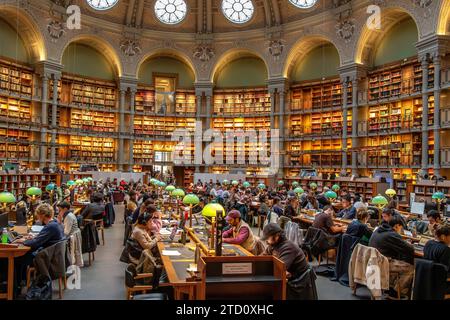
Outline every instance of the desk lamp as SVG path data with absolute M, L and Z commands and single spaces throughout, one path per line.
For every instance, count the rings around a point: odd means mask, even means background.
M 260 183 L 258 186 L 258 188 L 262 190 L 266 189 L 266 185 L 264 183 Z
M 313 182 L 311 183 L 309 184 L 311 185 L 309 185 L 312 190 L 315 191 L 316 191 L 318 187 L 317 183 Z
M 284 181 L 283 180 L 279 180 L 281 181 L 278 181 L 278 186 L 280 186 L 280 187 L 284 185 Z
M 35 201 L 38 196 L 39 198 L 42 194 L 42 190 L 39 188 L 35 187 L 31 187 L 27 189 L 26 194 L 27 196 L 31 197 L 32 201 Z
M 179 200 L 183 198 L 185 196 L 185 192 L 181 189 L 176 189 L 170 194 L 174 197 L 175 197 L 177 204 L 177 215 L 179 212 Z
M 189 206 L 190 208 L 190 216 L 189 220 L 190 224 L 189 223 L 191 229 L 192 227 L 192 210 L 193 206 L 197 205 L 200 201 L 198 197 L 196 195 L 192 194 L 188 194 L 183 198 L 183 202 L 184 204 Z
M 379 194 L 380 195 L 378 195 L 372 199 L 372 204 L 376 206 L 379 210 L 379 221 L 381 221 L 381 214 L 384 207 L 388 204 L 388 200 L 383 196 Z
M 247 188 L 251 187 L 251 184 L 247 181 L 246 180 L 243 184 L 244 187 Z
M 50 202 L 52 206 L 53 204 L 53 196 L 54 192 L 56 189 L 56 184 L 52 183 L 49 183 L 45 188 L 46 191 L 49 192 L 50 196 Z
M 75 185 L 75 181 L 71 180 L 69 180 L 66 185 L 70 188 L 68 189 L 73 189 L 73 188 Z
M 331 190 L 337 193 L 340 189 L 340 186 L 338 184 L 334 184 L 331 189 L 333 189 Z
M 332 201 L 336 199 L 337 199 L 337 195 L 336 192 L 329 190 L 331 191 L 327 191 L 325 194 L 325 197 L 330 200 Z
M 171 218 L 171 211 L 172 197 L 171 193 L 176 189 L 176 187 L 172 185 L 169 185 L 164 189 L 168 192 L 169 196 L 169 208 L 168 206 L 169 214 L 169 221 Z
M 16 202 L 16 198 L 15 197 L 12 193 L 5 191 L 1 193 L 0 194 L 0 203 L 1 203 L 4 210 L 6 210 L 7 206 L 8 205 Z
M 215 241 L 214 240 L 214 232 L 216 223 L 217 211 L 222 212 L 222 216 L 225 216 L 225 210 L 220 204 L 216 203 L 210 203 L 204 207 L 202 211 L 202 215 L 207 218 L 211 221 L 211 236 L 209 246 L 210 244 L 210 249 L 213 249 Z
M 224 181 L 223 179 L 223 183 L 222 181 L 223 185 L 229 185 L 229 181 L 225 179 Z
M 236 180 L 233 180 L 232 183 L 233 186 L 238 186 L 239 184 L 240 183 Z
M 294 189 L 298 187 L 299 186 L 299 182 L 295 181 L 292 183 L 292 186 Z
M 393 189 L 387 189 L 385 193 L 391 200 L 396 196 L 396 191 Z
M 445 198 L 445 196 L 443 192 L 436 192 L 432 195 L 432 199 L 436 201 L 438 208 L 439 215 L 441 212 L 441 204 L 442 202 Z

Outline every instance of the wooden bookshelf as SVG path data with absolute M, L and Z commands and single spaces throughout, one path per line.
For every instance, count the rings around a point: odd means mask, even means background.
M 167 136 L 171 136 L 175 130 L 180 129 L 186 129 L 192 134 L 195 130 L 195 118 L 175 117 L 160 117 L 140 116 L 136 115 L 134 118 L 134 130 L 136 135 L 144 135 Z
M 32 70 L 27 67 L 18 65 L 14 63 L 3 60 L 0 63 L 0 90 L 10 94 L 32 97 L 33 80 Z
M 369 167 L 387 168 L 400 167 L 408 167 L 420 165 L 421 152 L 420 151 L 421 145 L 417 145 L 417 141 L 421 134 L 413 133 L 415 134 L 391 135 L 373 137 L 367 138 L 367 146 L 368 152 L 367 163 Z
M 271 106 L 270 95 L 265 87 L 260 89 L 244 89 L 234 90 L 214 91 L 214 106 L 213 111 L 214 115 L 248 115 L 269 114 L 271 111 Z
M 311 85 L 298 85 L 291 87 L 291 111 L 296 111 L 312 109 L 321 109 L 343 107 L 343 87 L 339 80 L 334 80 L 327 81 Z M 347 104 L 352 105 L 352 89 L 350 85 L 348 89 L 348 98 Z
M 343 124 L 344 120 L 342 111 L 335 111 L 331 112 L 315 113 L 311 114 L 311 135 L 342 135 L 343 129 Z M 352 134 L 352 115 L 351 111 L 348 111 L 347 124 L 347 133 Z
M 450 181 L 448 180 L 440 182 L 429 180 L 421 180 L 419 181 L 413 181 L 412 184 L 413 193 L 415 193 L 416 201 L 417 201 L 421 198 L 429 202 L 432 201 L 432 197 L 433 193 L 438 192 L 443 192 L 448 199 L 450 196 Z
M 150 88 L 140 87 L 137 92 L 135 96 L 135 109 L 136 113 L 145 113 L 143 114 L 150 113 L 155 113 L 155 93 L 154 88 Z
M 25 194 L 27 189 L 31 187 L 36 187 L 41 188 L 45 191 L 45 187 L 51 182 L 59 184 L 60 180 L 60 176 L 56 174 L 10 174 L 0 173 L 0 191 L 8 191 L 12 193 L 17 197 Z
M 31 104 L 31 100 L 26 100 L 0 95 L 0 117 L 5 118 L 9 120 L 24 122 L 31 122 L 32 117 Z
M 69 159 L 73 162 L 79 163 L 82 162 L 95 163 L 99 162 L 106 163 L 115 161 L 115 146 L 114 139 L 108 138 L 102 138 L 82 136 L 70 136 L 70 142 Z
M 109 112 L 105 112 L 85 110 L 71 108 L 70 125 L 71 127 L 89 131 L 106 132 L 116 132 L 116 127 L 115 123 L 116 121 L 116 117 L 115 113 Z
M 183 183 L 185 187 L 186 188 L 190 186 L 190 184 L 193 184 L 194 182 L 195 168 L 184 168 L 184 176 Z
M 342 165 L 342 143 L 341 139 L 324 139 L 320 140 L 297 142 L 290 142 L 287 153 L 289 156 L 289 161 L 288 166 L 293 167 L 312 167 L 323 168 L 338 167 Z M 348 152 L 348 159 L 350 165 L 351 163 L 351 159 L 350 152 Z M 348 148 L 351 148 L 351 143 L 349 140 Z
M 175 94 L 175 113 L 178 115 L 192 115 L 196 113 L 196 100 L 195 91 L 189 90 L 177 90 Z
M 255 118 L 213 118 L 213 128 L 219 130 L 224 133 L 228 130 L 238 130 L 240 129 L 245 131 L 250 129 L 258 131 L 266 131 L 270 132 L 270 118 L 262 117 Z
M 413 192 L 412 184 L 412 180 L 410 179 L 395 179 L 394 182 L 394 190 L 396 191 L 397 195 L 397 199 L 400 205 L 401 204 L 409 204 L 410 199 L 409 194 Z
M 17 160 L 22 160 L 30 158 L 31 147 L 30 145 L 31 133 L 27 131 L 12 129 L 0 128 L 0 159 Z
M 145 141 L 135 140 L 134 142 L 133 153 L 134 163 L 139 164 L 153 164 L 154 159 L 153 154 L 153 150 L 154 150 L 152 141 Z
M 290 117 L 290 135 L 294 137 L 299 137 L 306 133 L 310 133 L 309 130 L 304 130 L 306 129 L 303 122 L 303 117 L 300 115 L 294 115 Z

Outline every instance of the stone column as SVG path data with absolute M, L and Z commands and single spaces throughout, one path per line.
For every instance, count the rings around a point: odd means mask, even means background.
M 428 140 L 429 136 L 428 129 L 428 82 L 429 74 L 428 70 L 429 64 L 428 57 L 425 55 L 421 57 L 422 77 L 422 148 L 421 171 L 422 176 L 428 172 L 428 153 L 429 149 Z
M 124 124 L 125 119 L 124 121 L 125 98 L 126 90 L 121 88 L 120 90 L 119 111 L 119 138 L 118 159 L 118 169 L 119 171 L 123 171 L 124 159 L 124 140 L 122 135 L 125 133 Z
M 441 159 L 440 154 L 440 129 L 441 125 L 440 96 L 440 87 L 441 65 L 441 59 L 440 54 L 436 53 L 433 58 L 434 70 L 434 125 L 433 129 L 434 137 L 434 158 L 433 160 L 434 176 L 440 177 L 440 170 L 441 166 L 440 163 Z
M 276 108 L 276 89 L 274 88 L 269 88 L 270 100 L 271 104 L 270 123 L 270 128 L 271 130 L 275 129 L 275 116 L 274 116 Z
M 48 113 L 48 106 L 47 102 L 48 98 L 48 82 L 50 75 L 44 73 L 42 76 L 42 92 L 41 96 L 42 100 L 41 109 L 41 142 L 39 160 L 39 166 L 41 169 L 45 167 L 47 156 L 47 147 L 48 141 L 47 143 Z
M 348 126 L 347 122 L 348 116 L 348 80 L 346 79 L 342 82 L 343 98 L 343 116 L 342 149 L 343 150 L 342 157 L 342 173 L 346 172 L 347 166 L 348 166 L 347 151 L 347 143 L 348 133 L 347 135 Z
M 58 99 L 58 82 L 61 78 L 62 77 L 58 74 L 54 74 L 53 77 L 53 85 L 52 108 L 52 116 L 51 127 L 52 131 L 51 136 L 51 156 L 50 163 L 51 161 L 51 166 L 56 166 L 56 147 L 57 133 L 58 121 L 57 117 Z
M 133 153 L 134 147 L 134 126 L 135 106 L 135 98 L 136 92 L 137 90 L 133 88 L 130 92 L 130 109 L 129 130 L 130 137 L 129 144 L 129 172 L 133 172 L 134 160 L 134 151 Z
M 207 130 L 211 128 L 212 109 L 212 92 L 206 94 L 206 125 L 204 129 Z
M 357 164 L 358 160 L 358 153 L 355 149 L 358 145 L 358 79 L 354 78 L 352 81 L 352 150 L 353 148 L 352 155 L 352 175 L 357 176 L 358 174 L 357 170 L 358 166 Z

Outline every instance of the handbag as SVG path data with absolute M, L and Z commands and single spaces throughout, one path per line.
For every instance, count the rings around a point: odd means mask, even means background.
M 28 300 L 52 300 L 52 282 L 49 276 L 39 275 L 32 283 L 30 287 L 27 292 L 25 299 Z

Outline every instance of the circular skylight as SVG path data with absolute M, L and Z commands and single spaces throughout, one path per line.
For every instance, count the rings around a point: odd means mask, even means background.
M 185 0 L 157 0 L 155 3 L 155 13 L 157 18 L 162 22 L 166 24 L 176 24 L 182 21 L 186 17 L 187 11 L 187 6 Z
M 222 0 L 222 11 L 226 18 L 235 23 L 244 23 L 249 21 L 252 17 L 254 13 L 254 6 L 251 0 Z
M 111 8 L 117 4 L 119 0 L 87 0 L 87 3 L 93 8 L 97 10 L 106 10 Z
M 289 0 L 291 3 L 297 7 L 304 9 L 313 7 L 316 4 L 317 0 Z

